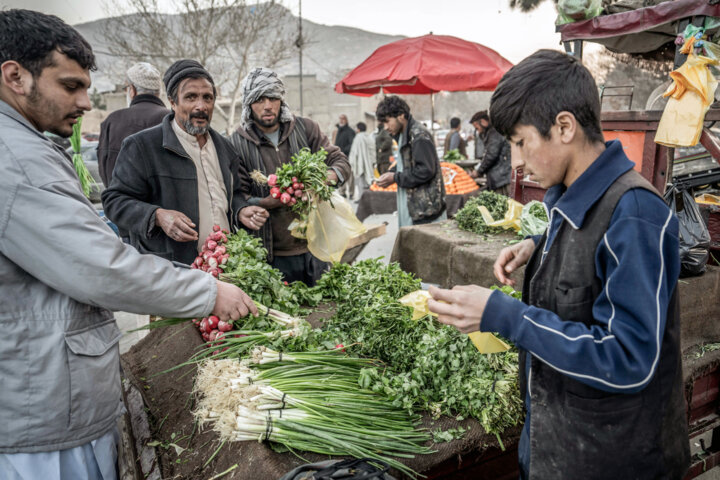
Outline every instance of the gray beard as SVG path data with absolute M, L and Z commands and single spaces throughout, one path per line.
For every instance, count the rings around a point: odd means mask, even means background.
M 203 135 L 207 133 L 209 129 L 209 124 L 203 127 L 198 127 L 193 124 L 190 118 L 182 123 L 187 133 L 191 135 Z

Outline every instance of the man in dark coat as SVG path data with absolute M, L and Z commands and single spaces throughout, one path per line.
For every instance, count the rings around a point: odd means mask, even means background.
M 264 247 L 268 250 L 268 262 L 283 273 L 284 280 L 289 282 L 300 281 L 312 286 L 330 265 L 311 255 L 306 240 L 294 237 L 287 228 L 299 215 L 270 195 L 268 186 L 250 180 L 249 174 L 256 170 L 268 175 L 275 173 L 278 168 L 291 161 L 291 157 L 303 148 L 308 148 L 314 153 L 322 149 L 326 150 L 327 177 L 330 184 L 341 185 L 353 176 L 346 157 L 337 146 L 332 145 L 317 123 L 310 119 L 293 115 L 284 99 L 285 93 L 284 84 L 274 71 L 266 68 L 256 68 L 243 79 L 243 102 L 242 125 L 231 136 L 230 141 L 240 156 L 243 199 L 240 208 L 240 221 L 244 227 L 262 239 Z
M 173 112 L 164 118 L 161 124 L 133 135 L 123 142 L 110 185 L 102 194 L 106 216 L 119 227 L 129 231 L 131 244 L 142 253 L 150 253 L 187 264 L 192 263 L 202 248 L 202 243 L 216 225 L 228 229 L 237 225 L 240 197 L 240 180 L 238 174 L 238 158 L 230 143 L 210 126 L 216 95 L 214 83 L 211 76 L 199 63 L 192 60 L 180 60 L 172 65 L 165 74 L 164 81 Z
M 156 68 L 147 62 L 139 62 L 126 71 L 126 89 L 129 107 L 112 112 L 101 124 L 101 130 L 98 143 L 98 164 L 100 176 L 105 187 L 109 186 L 118 153 L 124 139 L 133 134 L 145 129 L 159 124 L 166 115 L 170 113 L 159 97 L 161 86 L 160 74 Z
M 376 144 L 377 164 L 378 173 L 381 175 L 389 170 L 390 166 L 390 157 L 392 156 L 393 140 L 389 133 L 382 122 L 378 122 L 378 128 L 375 139 Z
M 471 123 L 475 128 L 478 134 L 478 139 L 484 144 L 484 151 L 480 162 L 470 174 L 474 179 L 486 174 L 487 184 L 487 189 L 505 195 L 509 195 L 509 187 L 512 171 L 510 146 L 506 139 L 492 127 L 487 111 L 479 111 L 471 119 Z
M 339 117 L 339 121 L 333 133 L 333 142 L 342 152 L 346 158 L 349 158 L 351 147 L 356 133 L 348 124 L 347 116 L 342 113 Z M 338 190 L 341 195 L 351 200 L 353 199 L 355 190 L 354 175 L 350 175 L 342 186 Z
M 443 156 L 447 155 L 451 150 L 457 150 L 463 157 L 467 158 L 466 146 L 466 142 L 462 137 L 460 133 L 460 128 L 461 120 L 457 117 L 453 117 L 450 122 L 451 129 L 445 138 Z

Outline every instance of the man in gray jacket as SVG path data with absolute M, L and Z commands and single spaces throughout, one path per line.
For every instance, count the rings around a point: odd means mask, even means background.
M 70 158 L 41 132 L 48 131 L 66 138 L 71 135 L 73 123 L 91 107 L 87 92 L 95 59 L 89 44 L 72 28 L 58 18 L 26 10 L 0 11 L 0 172 L 0 327 L 4 333 L 0 337 L 0 479 L 116 479 L 116 421 L 122 410 L 118 341 L 122 337 L 110 309 L 188 318 L 215 314 L 224 319 L 236 319 L 257 311 L 244 291 L 197 270 L 179 269 L 155 255 L 143 255 L 120 241 L 97 215 L 91 203 L 84 197 Z

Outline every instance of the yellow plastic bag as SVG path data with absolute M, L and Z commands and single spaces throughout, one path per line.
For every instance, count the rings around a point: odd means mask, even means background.
M 524 205 L 508 197 L 508 208 L 504 218 L 499 220 L 495 221 L 486 207 L 481 205 L 478 208 L 487 226 L 492 227 L 499 227 L 508 229 L 512 228 L 516 231 L 520 231 L 521 227 L 521 218 Z
M 429 311 L 427 302 L 431 297 L 428 291 L 423 290 L 419 290 L 410 293 L 402 297 L 399 301 L 402 305 L 412 308 L 412 319 L 417 320 L 427 315 L 437 317 L 436 313 Z M 488 332 L 477 332 L 468 333 L 470 339 L 480 353 L 484 354 L 505 352 L 511 347 L 498 338 L 493 334 Z
M 687 147 L 696 145 L 701 136 L 705 114 L 714 100 L 714 96 L 717 86 L 717 82 L 707 66 L 719 62 L 708 57 L 695 55 L 693 51 L 694 37 L 690 37 L 680 51 L 688 55 L 686 62 L 676 70 L 670 73 L 673 82 L 663 95 L 669 99 L 658 126 L 655 139 L 656 143 L 671 147 Z
M 312 209 L 308 216 L 306 235 L 309 250 L 314 256 L 323 261 L 332 262 L 340 262 L 351 238 L 366 232 L 366 228 L 358 219 L 353 211 L 352 207 L 344 198 L 334 191 L 330 201 L 318 203 L 317 208 Z

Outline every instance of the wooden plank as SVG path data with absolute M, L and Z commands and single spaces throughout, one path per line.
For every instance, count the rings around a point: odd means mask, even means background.
M 347 245 L 346 250 L 348 250 L 356 246 L 367 243 L 371 240 L 375 238 L 379 237 L 385 234 L 386 232 L 387 223 L 385 221 L 383 224 L 368 226 L 367 231 L 362 234 L 352 238 Z

